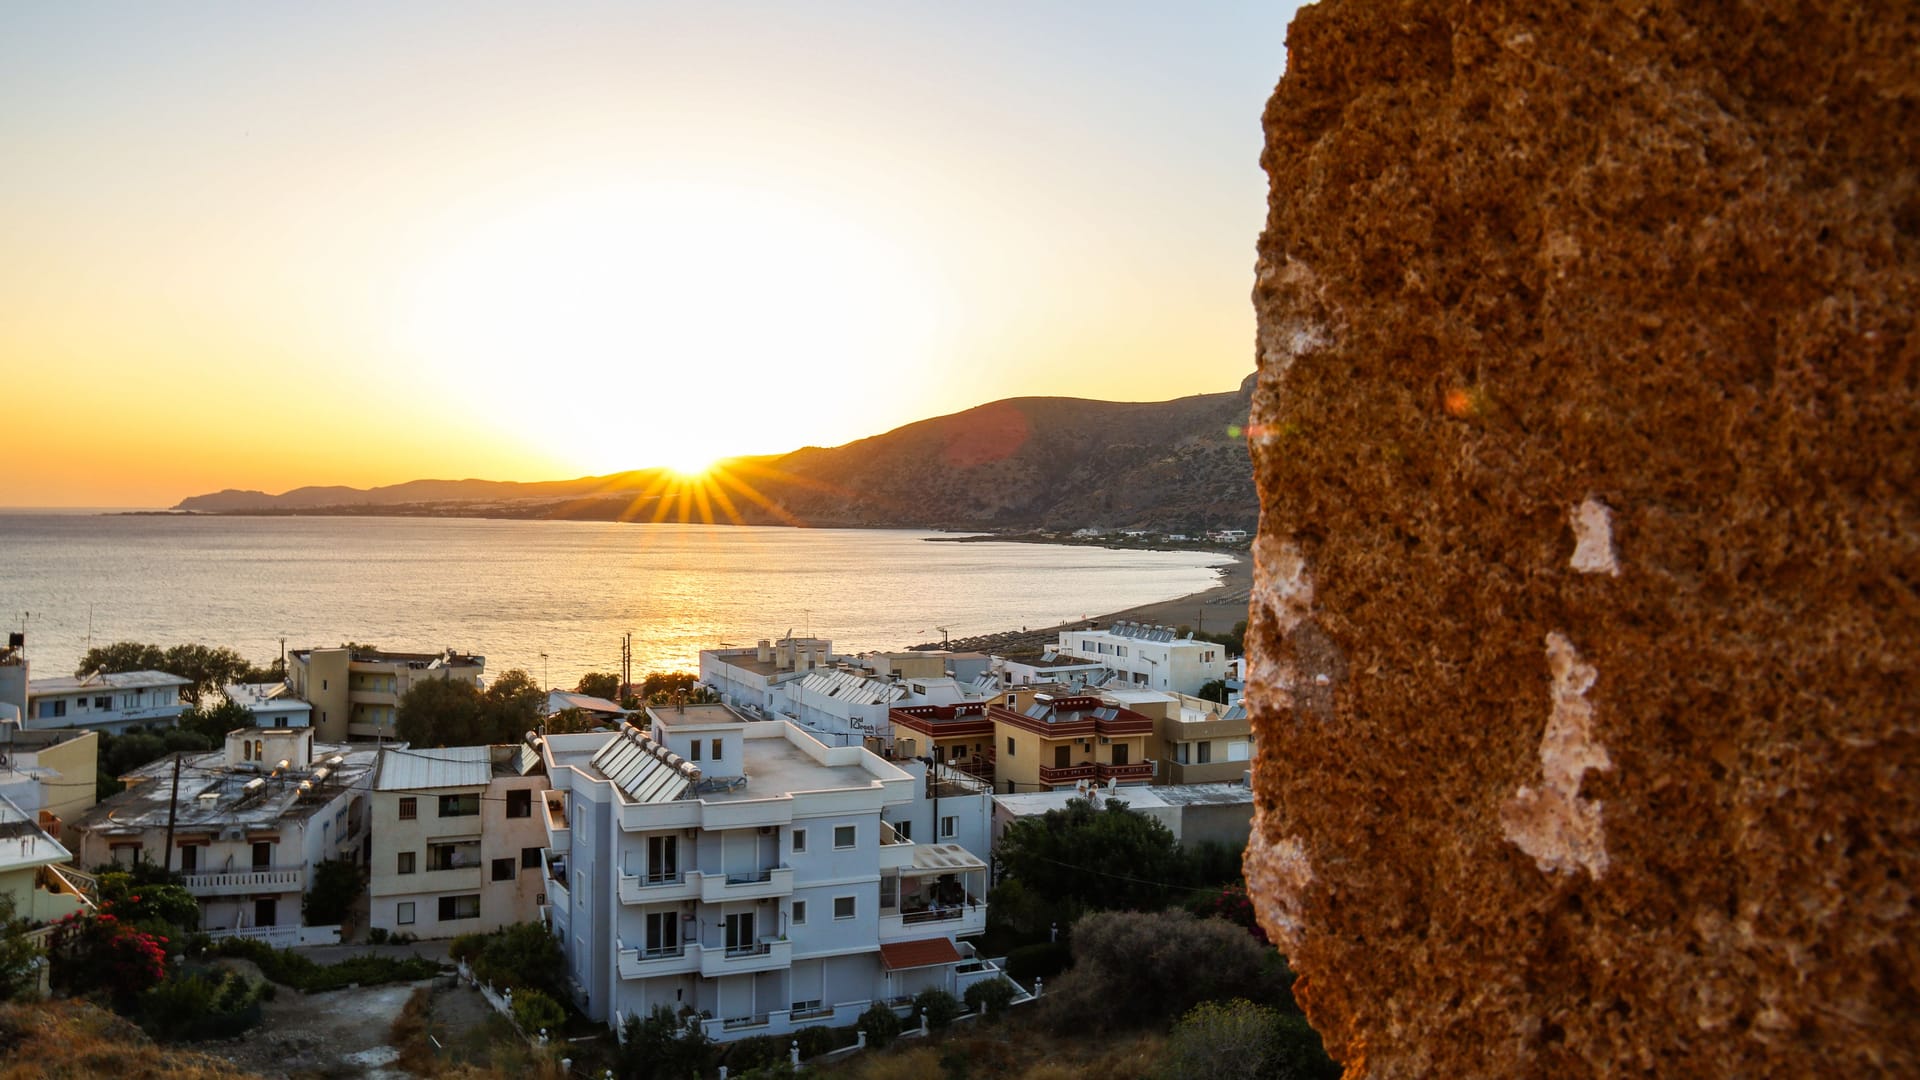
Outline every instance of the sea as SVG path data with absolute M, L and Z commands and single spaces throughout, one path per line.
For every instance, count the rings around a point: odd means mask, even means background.
M 24 632 L 34 677 L 71 674 L 91 642 L 196 643 L 232 647 L 262 666 L 285 649 L 331 646 L 349 641 L 399 651 L 461 650 L 486 656 L 489 676 L 520 667 L 548 686 L 573 686 L 583 672 L 619 670 L 622 636 L 631 633 L 634 673 L 695 669 L 700 649 L 798 633 L 830 638 L 840 652 L 873 650 L 1067 622 L 1211 588 L 1230 555 L 1197 551 L 1141 551 L 1015 542 L 938 542 L 939 533 L 920 531 L 377 517 L 223 517 L 0 511 L 0 628 Z

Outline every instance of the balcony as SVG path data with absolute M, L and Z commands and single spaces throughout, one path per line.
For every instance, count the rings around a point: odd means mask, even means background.
M 192 873 L 184 875 L 183 886 L 195 897 L 240 895 L 254 893 L 279 893 L 303 890 L 304 867 L 282 867 L 220 873 Z
M 1055 785 L 1067 785 L 1076 784 L 1081 781 L 1096 779 L 1102 766 L 1092 762 L 1085 762 L 1080 764 L 1063 767 L 1052 767 L 1043 765 L 1039 767 L 1039 780 L 1042 784 Z
M 1102 763 L 1097 766 L 1100 779 L 1113 783 L 1151 783 L 1154 771 L 1153 761 L 1143 761 L 1135 763 L 1121 765 L 1106 763 Z
M 792 947 L 789 940 L 763 939 L 751 945 L 730 949 L 702 948 L 699 963 L 700 974 L 707 977 L 714 977 L 790 968 Z
M 718 903 L 770 899 L 792 894 L 793 869 L 782 866 L 753 872 L 722 875 L 704 875 L 701 880 L 701 900 L 710 903 Z
M 687 974 L 702 970 L 705 950 L 696 944 L 684 943 L 674 948 L 649 950 L 637 947 L 627 947 L 617 938 L 617 971 L 622 979 L 643 979 L 657 976 Z
M 880 824 L 880 869 L 884 871 L 901 869 L 913 865 L 916 850 L 912 841 L 901 836 L 892 824 L 883 820 Z
M 545 808 L 543 820 L 548 836 L 548 847 L 563 852 L 570 849 L 570 826 L 566 815 L 564 794 L 556 791 L 542 792 L 542 798 Z
M 623 904 L 650 904 L 699 899 L 703 894 L 704 875 L 695 870 L 681 875 L 657 877 L 621 873 L 619 881 L 619 897 Z
M 979 898 L 969 895 L 966 902 L 955 905 L 924 908 L 917 910 L 882 909 L 879 922 L 879 939 L 883 942 L 921 938 L 936 935 L 955 937 L 973 936 L 985 932 L 987 904 Z

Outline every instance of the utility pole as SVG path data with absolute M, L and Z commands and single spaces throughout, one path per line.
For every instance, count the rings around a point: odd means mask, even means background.
M 183 752 L 176 752 L 174 756 L 168 816 L 163 855 L 163 871 L 170 873 L 177 808 L 181 764 Z

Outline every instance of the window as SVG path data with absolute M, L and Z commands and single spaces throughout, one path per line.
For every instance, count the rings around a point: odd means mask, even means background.
M 180 869 L 182 874 L 192 874 L 198 871 L 198 845 L 187 844 L 180 847 Z
M 412 925 L 415 921 L 415 902 L 398 902 L 396 909 L 396 923 L 400 925 Z
M 879 902 L 882 911 L 893 911 L 898 905 L 898 874 L 886 874 L 881 877 Z
M 957 829 L 957 817 L 953 816 L 946 816 L 941 818 L 940 835 L 943 838 L 950 838 L 956 835 Z
M 480 912 L 480 897 L 476 894 L 449 896 L 439 898 L 439 917 L 441 921 L 448 921 L 479 918 Z
M 506 795 L 506 817 L 511 818 L 525 818 L 531 816 L 531 791 L 523 788 L 518 790 L 509 790 Z
M 491 877 L 494 882 L 514 880 L 515 872 L 514 858 L 508 857 L 491 859 Z
M 1009 757 L 1015 756 L 1015 742 L 1013 736 L 1008 736 L 1006 740 L 1006 750 Z
M 1190 744 L 1185 742 L 1174 744 L 1174 758 L 1175 762 L 1183 765 L 1190 763 Z
M 417 797 L 401 797 L 398 802 L 398 819 L 403 820 L 415 820 L 417 816 Z
M 792 850 L 797 853 L 806 851 L 807 830 L 803 828 L 796 828 L 792 830 Z
M 649 912 L 645 920 L 645 953 L 649 956 L 677 955 L 679 951 L 679 934 L 681 918 L 677 911 Z
M 677 882 L 681 879 L 677 864 L 677 836 L 668 835 L 662 836 L 657 835 L 649 838 L 646 873 L 647 884 L 660 884 Z
M 328 680 L 324 679 L 322 681 L 322 687 L 323 691 L 328 689 Z
M 103 710 L 111 708 L 111 699 L 107 696 L 99 696 L 94 699 L 94 708 Z
M 700 740 L 696 739 L 690 743 L 690 756 L 689 760 L 697 762 L 701 760 L 701 744 Z
M 795 925 L 802 925 L 806 924 L 807 902 L 803 900 L 795 900 L 792 904 L 791 922 Z
M 1212 743 L 1209 741 L 1204 741 L 1196 744 L 1196 763 L 1201 764 L 1205 764 L 1210 763 L 1212 758 L 1211 751 Z
M 478 816 L 480 803 L 478 793 L 445 795 L 439 797 L 439 817 Z
M 264 741 L 257 738 L 254 742 L 254 760 L 259 761 L 264 761 Z
M 834 898 L 834 916 L 836 920 L 853 919 L 856 914 L 856 898 L 851 896 L 844 896 Z
M 1250 740 L 1233 740 L 1228 743 L 1228 753 L 1227 760 L 1237 762 L 1248 761 L 1250 754 Z
M 430 843 L 428 847 L 427 870 L 434 871 L 474 868 L 481 864 L 480 847 L 478 841 L 459 841 L 461 842 Z
M 252 868 L 256 871 L 268 870 L 271 866 L 271 858 L 272 846 L 271 842 L 255 842 L 252 846 Z
M 242 739 L 243 749 L 243 761 L 252 761 L 252 745 L 250 741 Z
M 540 869 L 542 864 L 540 847 L 527 847 L 522 849 L 520 865 L 522 869 Z
M 895 830 L 901 840 L 911 841 L 911 821 L 905 821 L 892 824 Z
M 841 825 L 834 828 L 834 845 L 836 849 L 843 849 L 855 847 L 856 842 L 856 827 L 852 825 Z
M 416 851 L 403 851 L 398 853 L 397 860 L 397 874 L 412 874 L 416 872 Z
M 725 948 L 728 953 L 749 952 L 756 949 L 754 912 L 748 911 L 729 914 L 725 916 Z
M 713 761 L 717 762 L 721 760 L 722 756 L 722 743 L 720 739 L 713 739 L 710 743 L 710 756 Z

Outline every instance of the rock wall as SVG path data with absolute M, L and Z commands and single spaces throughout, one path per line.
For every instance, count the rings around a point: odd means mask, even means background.
M 1920 411 L 1913 329 L 1920 258 L 1920 5 L 1787 3 L 1325 2 L 1303 9 L 1288 35 L 1288 66 L 1265 115 L 1271 199 L 1257 270 L 1260 370 L 1249 440 L 1263 503 L 1251 635 L 1260 810 L 1247 866 L 1264 921 L 1303 974 L 1301 996 L 1331 1049 L 1359 1076 L 1920 1075 L 1920 844 L 1920 700 L 1914 672 L 1920 640 Z

